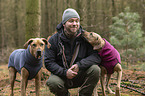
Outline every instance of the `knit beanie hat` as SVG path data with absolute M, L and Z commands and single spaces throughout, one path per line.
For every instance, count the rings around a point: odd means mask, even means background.
M 80 20 L 80 17 L 76 10 L 72 9 L 73 8 L 69 8 L 65 10 L 62 17 L 62 24 L 63 24 L 71 18 L 79 18 Z

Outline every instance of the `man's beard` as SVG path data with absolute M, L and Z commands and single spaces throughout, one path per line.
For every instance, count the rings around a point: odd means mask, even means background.
M 75 32 L 73 31 L 69 28 L 65 28 L 64 33 L 65 31 L 65 35 L 69 38 L 75 37 L 79 29 L 78 27 L 77 30 Z

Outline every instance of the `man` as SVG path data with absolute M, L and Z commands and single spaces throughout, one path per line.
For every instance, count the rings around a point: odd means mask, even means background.
M 80 17 L 78 13 L 73 9 L 69 8 L 64 11 L 62 18 L 62 22 L 57 26 L 57 33 L 52 36 L 51 37 L 48 41 L 51 45 L 50 49 L 49 50 L 46 46 L 45 55 L 45 67 L 52 73 L 46 83 L 52 93 L 53 93 L 57 96 L 70 96 L 68 89 L 80 87 L 79 92 L 79 96 L 91 96 L 96 85 L 99 80 L 100 73 L 100 69 L 98 65 L 101 61 L 101 60 L 98 55 L 97 51 L 94 51 L 92 46 L 83 38 L 82 34 L 83 30 L 81 26 L 80 25 Z

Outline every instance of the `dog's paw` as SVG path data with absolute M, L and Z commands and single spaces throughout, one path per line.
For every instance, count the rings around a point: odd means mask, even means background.
M 111 94 L 115 94 L 115 92 L 111 91 L 113 92 L 108 92 Z
M 111 87 L 107 87 L 109 93 L 111 94 L 115 94 L 115 92 L 114 92 L 109 88 Z

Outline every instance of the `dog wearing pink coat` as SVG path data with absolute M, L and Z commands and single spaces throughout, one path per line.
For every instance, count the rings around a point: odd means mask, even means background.
M 98 51 L 98 53 L 100 56 L 102 60 L 101 65 L 100 63 L 101 73 L 101 79 L 100 77 L 101 81 L 102 91 L 103 96 L 106 96 L 105 89 L 105 75 L 107 75 L 106 84 L 106 88 L 108 89 L 109 93 L 114 94 L 116 95 L 114 96 L 120 96 L 120 86 L 122 74 L 121 60 L 119 52 L 105 39 L 103 38 L 98 34 L 94 32 L 88 32 L 84 31 L 83 35 L 86 40 L 93 46 L 93 49 Z M 114 92 L 110 89 L 109 85 L 109 81 L 111 76 L 114 72 L 117 72 L 117 81 L 116 92 Z M 97 93 L 97 91 L 95 91 L 94 94 L 94 96 L 98 96 Z

